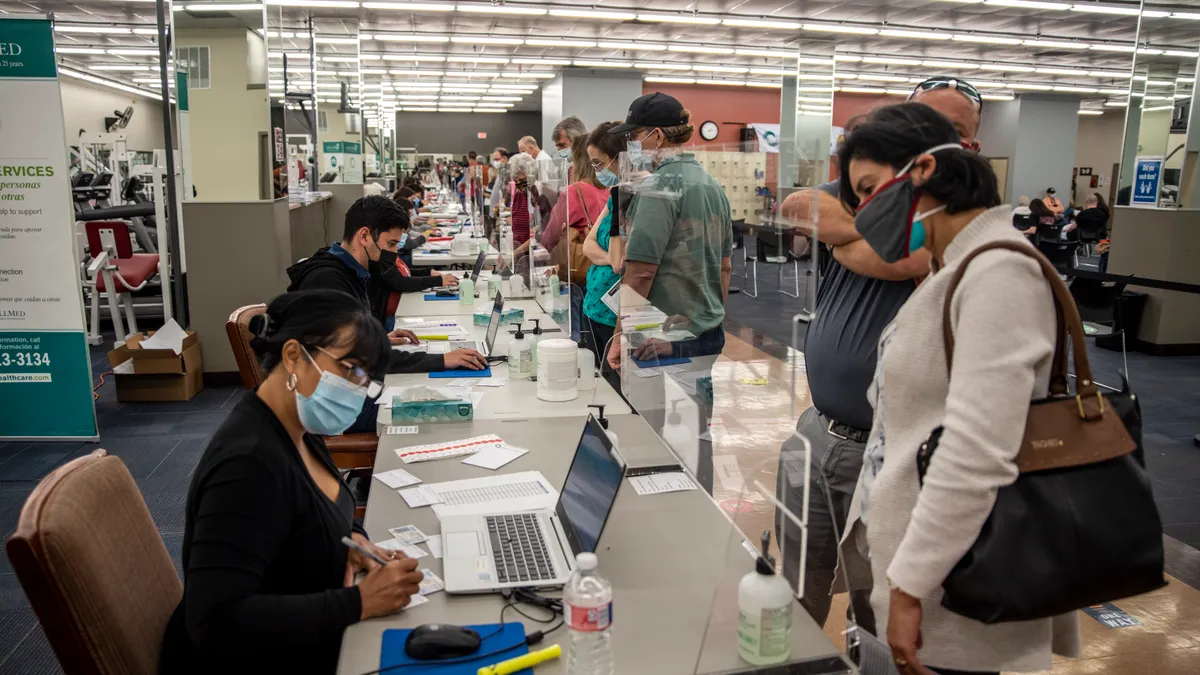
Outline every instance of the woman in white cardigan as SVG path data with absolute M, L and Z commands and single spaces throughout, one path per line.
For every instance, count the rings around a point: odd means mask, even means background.
M 986 625 L 942 608 L 942 582 L 975 541 L 992 508 L 998 488 L 1013 482 L 1019 474 L 1015 463 L 1030 400 L 1046 397 L 1055 341 L 1055 311 L 1050 288 L 1034 260 L 1012 251 L 988 251 L 972 261 L 953 298 L 951 321 L 955 340 L 953 369 L 948 375 L 941 318 L 948 284 L 959 262 L 975 248 L 998 239 L 1028 244 L 1011 225 L 1011 209 L 1000 206 L 996 179 L 987 160 L 961 147 L 955 126 L 934 110 L 918 102 L 880 108 L 848 137 L 840 151 L 841 193 L 849 206 L 857 206 L 856 227 L 883 261 L 894 262 L 923 246 L 933 254 L 933 273 L 918 288 L 880 338 L 879 363 L 871 393 L 876 412 L 860 485 L 875 586 L 871 597 L 881 632 L 885 630 L 896 664 L 904 675 L 1044 670 L 1051 667 L 1052 644 L 1069 653 L 1077 640 L 1074 618 Z M 937 454 L 920 486 L 916 469 L 917 448 L 938 425 L 944 427 Z

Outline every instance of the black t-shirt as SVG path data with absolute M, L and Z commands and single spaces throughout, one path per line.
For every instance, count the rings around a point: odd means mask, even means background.
M 917 286 L 913 281 L 885 281 L 859 275 L 843 267 L 830 256 L 818 289 L 816 315 L 808 330 L 804 351 L 810 392 L 814 406 L 824 416 L 859 429 L 870 429 L 874 412 L 865 396 L 876 369 L 878 338 Z M 818 188 L 837 198 L 839 184 L 835 180 Z

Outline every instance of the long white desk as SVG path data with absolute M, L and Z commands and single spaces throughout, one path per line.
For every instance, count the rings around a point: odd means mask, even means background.
M 413 250 L 412 259 L 414 266 L 434 267 L 455 264 L 473 264 L 477 257 L 478 253 L 472 253 L 468 255 L 455 255 L 447 251 L 443 253 L 435 253 L 423 246 Z M 485 258 L 487 265 L 495 265 L 499 256 L 499 251 L 493 246 L 489 244 L 488 252 Z
M 485 394 L 473 413 L 476 420 L 587 416 L 590 405 L 604 405 L 606 415 L 623 415 L 632 412 L 621 396 L 604 378 L 597 376 L 595 388 L 581 391 L 575 400 L 560 402 L 549 402 L 536 398 L 537 383 L 529 379 L 509 380 L 507 363 L 492 364 L 492 378 L 476 378 L 475 382 L 505 382 L 504 387 L 475 387 L 475 391 Z M 403 328 L 404 324 L 399 317 L 419 317 L 429 320 L 451 320 L 464 327 L 468 334 L 461 339 L 484 343 L 487 326 L 474 326 L 472 318 L 472 308 L 449 301 L 418 301 L 425 306 L 410 312 L 405 310 L 404 302 L 411 294 L 405 294 L 398 309 L 397 327 Z M 518 307 L 525 310 L 524 327 L 532 329 L 531 319 L 539 319 L 543 328 L 559 328 L 560 332 L 543 333 L 543 339 L 570 338 L 533 300 L 506 302 L 506 307 Z M 446 385 L 448 380 L 430 378 L 427 373 L 387 375 L 384 382 L 386 386 Z M 512 339 L 512 326 L 501 325 L 493 349 L 497 355 L 506 355 Z M 385 427 L 391 424 L 391 409 L 380 404 L 377 416 L 377 430 L 381 435 Z M 456 311 L 437 313 L 440 305 Z
M 740 672 L 751 668 L 737 657 L 737 584 L 753 567 L 753 559 L 742 546 L 743 537 L 702 490 L 640 496 L 625 482 L 622 486 L 598 546 L 599 569 L 614 585 L 613 643 L 616 674 L 680 675 Z M 557 487 L 563 483 L 584 424 L 585 416 L 537 420 L 528 418 L 430 426 L 417 435 L 382 437 L 374 470 L 380 472 L 402 467 L 429 483 L 490 475 L 495 472 L 463 464 L 459 458 L 404 465 L 393 450 L 410 444 L 441 442 L 490 433 L 531 452 L 499 470 L 504 473 L 538 470 Z M 504 601 L 499 595 L 453 596 L 441 592 L 430 595 L 428 604 L 390 616 L 361 622 L 348 628 L 343 639 L 338 675 L 358 675 L 378 668 L 383 630 L 443 622 L 457 624 L 497 623 Z M 804 665 L 790 671 L 815 675 L 854 672 L 808 614 L 796 602 L 793 615 L 791 663 Z M 389 539 L 386 528 L 414 524 L 427 534 L 439 533 L 438 520 L 430 508 L 409 509 L 398 493 L 375 480 L 369 496 L 365 526 L 373 542 Z M 668 464 L 674 458 L 638 415 L 611 417 L 610 429 L 618 435 L 620 453 L 631 467 Z M 536 667 L 537 675 L 564 674 L 565 657 Z M 536 649 L 567 642 L 565 627 L 549 635 Z M 419 563 L 441 575 L 442 561 L 426 555 Z M 527 633 L 549 627 L 526 623 Z M 506 618 L 514 622 L 520 618 L 510 611 Z M 486 658 L 472 668 L 491 664 Z

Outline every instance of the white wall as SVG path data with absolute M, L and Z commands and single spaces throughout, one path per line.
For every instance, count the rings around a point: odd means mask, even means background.
M 1089 178 L 1080 175 L 1077 179 L 1078 188 L 1076 201 L 1080 203 L 1087 192 L 1099 192 L 1107 200 L 1110 193 L 1110 182 L 1115 179 L 1113 175 L 1113 166 L 1120 161 L 1125 119 L 1123 110 L 1116 109 L 1099 116 L 1080 116 L 1078 122 L 1078 131 L 1076 143 L 1075 167 L 1091 167 L 1093 175 L 1098 177 L 1098 187 L 1088 188 Z
M 1012 175 L 1014 166 L 1020 117 L 1020 100 L 1012 101 L 987 101 L 985 106 L 977 139 L 980 143 L 980 153 L 989 158 L 1009 158 L 1009 174 L 1005 183 L 1007 193 L 1000 196 L 1005 203 L 1015 203 L 1020 194 L 1012 192 L 1013 186 Z
M 551 124 L 551 128 L 562 119 L 573 115 L 579 117 L 590 130 L 603 121 L 614 120 L 625 120 L 631 103 L 644 94 L 641 74 L 624 74 L 573 69 L 565 74 L 561 116 Z M 553 147 L 553 141 L 547 135 L 547 145 Z
M 246 29 L 185 29 L 177 31 L 176 46 L 208 46 L 210 55 L 210 87 L 206 89 L 189 89 L 189 114 L 192 178 L 198 194 L 196 200 L 208 202 L 255 201 L 259 199 L 260 172 L 259 159 L 259 134 L 267 132 L 270 122 L 270 111 L 266 88 L 247 88 L 252 79 L 248 76 L 248 38 Z
M 537 139 L 540 148 L 554 148 L 551 135 L 554 126 L 565 117 L 564 112 L 564 93 L 565 87 L 564 83 L 565 75 L 561 70 L 554 79 L 545 82 L 542 87 L 541 123 L 542 129 L 541 134 Z M 515 141 L 510 148 L 511 152 L 516 152 Z
M 124 132 L 127 136 L 127 148 L 132 151 L 150 151 L 164 148 L 161 104 L 159 101 L 64 77 L 60 79 L 63 104 L 65 135 L 68 145 L 77 145 L 80 129 L 93 133 L 104 132 L 104 116 L 114 116 L 114 111 L 122 111 L 131 104 L 134 108 L 134 114 Z
M 1079 98 L 1074 97 L 1022 95 L 1018 98 L 1020 120 L 1015 149 L 1010 165 L 1009 195 L 1041 196 L 1048 187 L 1053 186 L 1064 196 L 1071 187 L 1072 174 L 1075 163 L 1079 118 Z

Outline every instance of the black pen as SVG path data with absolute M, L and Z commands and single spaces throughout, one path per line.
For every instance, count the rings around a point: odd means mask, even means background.
M 381 565 L 387 565 L 388 561 L 384 560 L 374 553 L 349 537 L 345 536 L 341 538 L 341 542 L 350 549 L 357 551 Z

